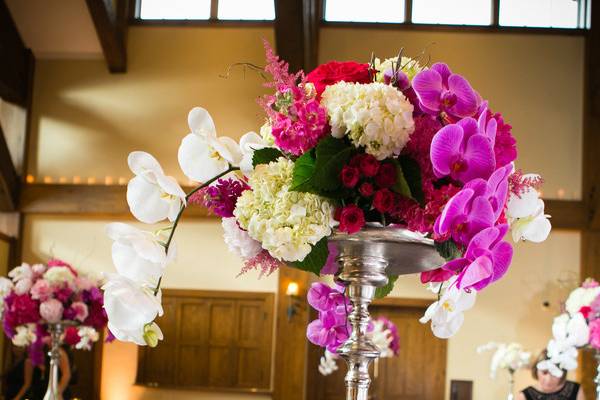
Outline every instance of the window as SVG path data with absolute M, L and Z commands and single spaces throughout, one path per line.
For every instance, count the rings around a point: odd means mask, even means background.
M 255 0 L 251 1 L 247 0 L 219 0 L 218 5 L 218 19 L 225 20 L 275 20 L 275 9 L 273 0 Z
M 140 8 L 139 18 L 143 20 L 211 20 L 211 8 L 216 7 L 218 20 L 275 20 L 275 11 L 274 0 L 139 0 Z
M 193 19 L 206 20 L 210 18 L 211 0 L 140 0 L 140 18 L 143 19 Z
M 585 1 L 571 0 L 500 0 L 500 26 L 542 27 L 567 28 L 576 28 L 585 26 L 580 17 L 583 11 Z
M 405 21 L 405 6 L 404 1 L 394 0 L 326 0 L 325 5 L 325 21 L 348 22 L 372 22 L 395 23 L 400 23 Z
M 413 6 L 412 21 L 416 23 L 437 24 L 470 25 L 490 25 L 492 21 L 492 0 L 455 0 L 451 1 L 445 0 L 413 0 Z

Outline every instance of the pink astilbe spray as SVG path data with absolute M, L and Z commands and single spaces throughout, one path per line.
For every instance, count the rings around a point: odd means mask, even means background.
M 519 198 L 521 198 L 521 195 L 528 191 L 532 189 L 539 191 L 544 181 L 540 176 L 534 176 L 525 178 L 521 170 L 519 169 L 511 174 L 508 178 L 510 192 Z
M 267 64 L 264 70 L 273 76 L 273 81 L 265 83 L 266 87 L 272 88 L 276 91 L 274 95 L 266 95 L 259 99 L 259 103 L 267 114 L 272 126 L 272 134 L 275 140 L 275 144 L 283 151 L 296 155 L 300 155 L 316 145 L 319 140 L 329 132 L 326 111 L 315 98 L 316 92 L 307 89 L 304 73 L 300 71 L 295 74 L 289 73 L 289 65 L 275 54 L 269 43 L 265 39 L 264 43 Z
M 238 277 L 246 273 L 251 270 L 256 270 L 260 271 L 259 278 L 265 276 L 269 276 L 281 266 L 281 262 L 280 262 L 271 256 L 267 250 L 263 250 L 254 257 L 245 261 L 243 266 L 239 274 L 237 275 Z

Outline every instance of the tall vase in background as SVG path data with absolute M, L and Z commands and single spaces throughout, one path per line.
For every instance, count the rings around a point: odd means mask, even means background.
M 48 329 L 51 339 L 51 347 L 48 353 L 50 360 L 48 387 L 43 399 L 44 400 L 62 400 L 62 395 L 59 391 L 58 386 L 59 377 L 58 379 L 60 360 L 60 347 L 62 343 L 62 335 L 64 331 L 64 327 L 62 323 L 55 323 L 53 324 L 48 324 Z
M 514 400 L 514 376 L 515 370 L 509 368 L 508 370 L 509 374 L 509 391 L 508 395 L 507 400 Z

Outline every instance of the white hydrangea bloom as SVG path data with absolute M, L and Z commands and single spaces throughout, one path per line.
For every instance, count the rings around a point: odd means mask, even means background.
M 263 248 L 267 250 L 276 259 L 286 261 L 301 261 L 311 252 L 311 245 L 316 244 L 320 239 L 331 234 L 333 207 L 319 195 L 290 191 L 293 173 L 293 162 L 282 157 L 278 161 L 267 164 L 258 165 L 249 180 L 252 190 L 244 191 L 237 201 L 234 213 L 241 227 L 247 231 L 250 237 L 260 242 Z
M 398 57 L 395 57 L 386 59 L 382 61 L 378 58 L 375 58 L 374 63 L 375 68 L 377 72 L 375 77 L 377 82 L 384 82 L 384 73 L 389 70 L 393 70 L 397 65 Z M 412 82 L 412 80 L 416 74 L 424 69 L 417 60 L 407 57 L 401 57 L 400 68 L 408 77 Z
M 92 327 L 83 326 L 78 328 L 78 334 L 81 338 L 79 342 L 75 345 L 76 349 L 91 350 L 91 347 L 94 342 L 98 341 L 99 337 L 99 333 Z
M 262 249 L 260 243 L 249 236 L 247 232 L 243 230 L 239 227 L 235 218 L 222 218 L 222 225 L 224 232 L 224 240 L 230 251 L 239 257 L 245 260 L 255 257 Z
M 326 88 L 323 94 L 321 103 L 327 110 L 333 136 L 339 138 L 347 135 L 356 147 L 364 147 L 366 152 L 374 156 L 379 160 L 398 155 L 407 143 L 410 135 L 414 131 L 413 106 L 401 92 L 392 86 L 381 83 L 364 84 L 340 82 Z
M 58 285 L 63 283 L 72 284 L 75 278 L 72 272 L 68 267 L 62 266 L 57 266 L 48 269 L 48 271 L 44 273 L 43 278 L 48 281 L 49 285 Z

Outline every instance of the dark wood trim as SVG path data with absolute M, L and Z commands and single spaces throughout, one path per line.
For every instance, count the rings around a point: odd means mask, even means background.
M 587 217 L 585 203 L 581 201 L 560 200 L 548 199 L 545 202 L 545 212 L 551 216 L 551 222 L 553 227 L 557 229 L 578 230 L 584 230 L 587 226 Z
M 203 290 L 193 289 L 185 289 L 163 288 L 162 291 L 163 296 L 173 297 L 212 298 L 210 299 L 226 298 L 230 299 L 259 300 L 274 300 L 275 294 L 271 292 L 244 292 Z
M 425 309 L 435 301 L 435 299 L 415 298 L 403 298 L 389 297 L 389 296 L 382 299 L 377 299 L 371 304 L 375 307 L 379 306 L 386 307 L 414 308 Z
M 26 107 L 28 103 L 31 71 L 31 64 L 32 56 L 30 51 L 26 48 L 24 43 L 19 34 L 17 27 L 4 0 L 0 1 L 0 61 L 0 97 L 5 100 Z
M 405 18 L 404 23 L 409 24 L 413 23 L 412 22 L 412 16 L 413 4 L 413 0 L 405 0 Z
M 586 29 L 548 28 L 501 26 L 497 27 L 490 25 L 456 25 L 434 24 L 398 23 L 380 23 L 358 22 L 345 22 L 321 21 L 321 27 L 334 28 L 344 28 L 363 29 L 386 30 L 411 31 L 421 31 L 465 33 L 491 33 L 514 34 L 541 34 L 552 35 L 575 36 L 585 36 L 590 32 Z
M 492 21 L 491 25 L 494 27 L 499 27 L 500 25 L 499 21 L 500 17 L 500 0 L 492 0 Z
M 275 0 L 275 11 L 276 15 L 275 24 L 275 38 L 277 53 L 284 60 L 289 63 L 290 70 L 294 72 L 301 70 L 309 71 L 317 66 L 319 26 L 319 18 L 320 14 L 319 9 L 320 4 L 318 0 Z
M 129 0 L 116 0 L 115 7 L 112 0 L 86 0 L 87 5 L 95 27 L 99 41 L 100 41 L 108 68 L 111 73 L 120 73 L 126 71 L 127 66 L 126 43 L 127 20 Z
M 128 21 L 129 25 L 140 26 L 174 27 L 181 26 L 210 27 L 220 26 L 230 28 L 244 28 L 267 27 L 271 27 L 274 25 L 274 21 L 266 20 L 192 20 L 154 20 L 134 18 Z
M 9 212 L 17 209 L 19 196 L 20 180 L 15 169 L 2 127 L 0 125 L 0 212 Z
M 210 19 L 213 20 L 217 20 L 218 18 L 218 0 L 211 0 L 210 11 Z

